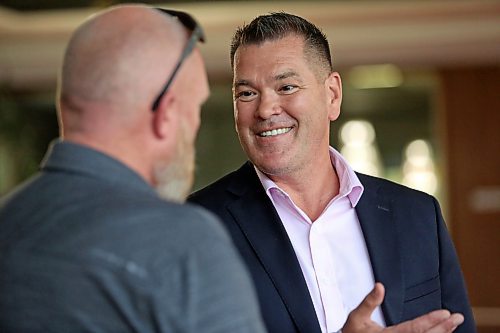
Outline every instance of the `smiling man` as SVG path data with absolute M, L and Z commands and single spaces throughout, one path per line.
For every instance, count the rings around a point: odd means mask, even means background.
M 231 46 L 231 62 L 233 71 L 234 117 L 239 140 L 250 161 L 240 168 L 191 196 L 190 200 L 210 209 L 222 218 L 250 271 L 257 289 L 262 312 L 268 331 L 274 333 L 392 332 L 475 332 L 474 324 L 460 267 L 437 202 L 432 196 L 384 180 L 356 173 L 338 152 L 329 145 L 330 123 L 339 117 L 342 97 L 341 77 L 333 70 L 328 41 L 318 28 L 302 18 L 284 12 L 260 16 L 236 31 Z

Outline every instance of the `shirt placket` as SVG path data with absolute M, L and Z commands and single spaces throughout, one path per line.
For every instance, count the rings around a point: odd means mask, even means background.
M 337 280 L 333 258 L 330 253 L 328 242 L 329 240 L 325 237 L 322 222 L 318 220 L 312 224 L 310 235 L 310 241 L 311 255 L 317 280 L 326 321 L 327 333 L 339 332 L 347 319 L 347 312 L 344 305 Z

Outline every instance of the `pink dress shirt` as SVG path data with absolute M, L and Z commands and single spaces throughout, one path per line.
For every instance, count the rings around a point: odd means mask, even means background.
M 281 189 L 270 179 L 256 168 L 257 175 L 278 213 L 294 249 L 310 293 L 322 332 L 327 333 L 340 332 L 349 314 L 373 288 L 375 282 L 368 253 L 355 208 L 363 193 L 364 189 L 355 173 L 345 160 L 334 148 L 330 147 L 330 158 L 339 178 L 340 187 L 338 195 L 331 200 L 316 221 L 312 221 L 300 208 L 295 205 L 287 193 Z M 384 327 L 385 322 L 379 306 L 372 315 L 372 319 Z

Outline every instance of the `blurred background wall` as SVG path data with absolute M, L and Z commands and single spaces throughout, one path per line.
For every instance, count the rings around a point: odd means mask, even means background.
M 381 176 L 436 195 L 440 200 L 461 261 L 480 332 L 500 332 L 500 127 L 500 2 L 479 0 L 437 1 L 212 1 L 142 2 L 189 11 L 195 15 L 206 30 L 208 43 L 201 46 L 211 81 L 212 94 L 202 113 L 202 125 L 197 142 L 198 162 L 195 188 L 200 188 L 240 165 L 245 160 L 234 131 L 229 58 L 229 41 L 235 28 L 259 15 L 274 11 L 285 11 L 305 17 L 322 28 L 329 38 L 335 67 L 343 77 L 344 99 L 341 118 L 332 125 L 332 145 L 341 151 L 358 171 Z M 98 9 L 124 1 L 84 0 L 3 0 L 0 4 L 0 196 L 35 172 L 49 142 L 58 136 L 54 99 L 57 75 L 65 45 L 74 28 Z

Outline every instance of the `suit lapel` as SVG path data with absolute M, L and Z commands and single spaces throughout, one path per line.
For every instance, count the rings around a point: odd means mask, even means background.
M 358 176 L 365 188 L 364 192 L 356 207 L 357 214 L 360 222 L 369 254 L 376 281 L 384 283 L 385 289 L 385 296 L 382 308 L 387 326 L 399 322 L 402 315 L 404 291 L 401 260 L 398 235 L 396 223 L 393 217 L 392 203 L 388 201 L 383 196 L 376 182 L 372 179 L 358 174 Z
M 251 165 L 247 164 L 243 169 L 244 173 L 239 177 L 240 181 L 232 187 L 241 196 L 228 205 L 228 209 L 244 233 L 262 265 L 275 286 L 297 327 L 299 332 L 321 332 L 312 301 L 299 264 L 286 232 L 273 205 L 265 193 Z M 242 192 L 242 183 L 247 184 Z

